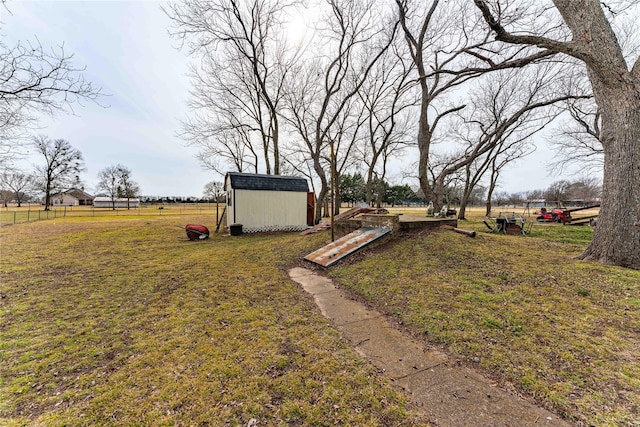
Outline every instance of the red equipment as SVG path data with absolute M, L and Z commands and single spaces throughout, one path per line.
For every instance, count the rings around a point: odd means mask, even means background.
M 539 222 L 556 222 L 566 224 L 568 223 L 573 224 L 580 224 L 587 223 L 589 219 L 597 217 L 599 215 L 594 215 L 586 217 L 576 218 L 572 218 L 571 213 L 573 212 L 600 207 L 600 203 L 571 209 L 553 209 L 550 213 L 544 206 L 540 211 L 540 215 L 535 219 Z
M 540 215 L 535 219 L 539 222 L 562 222 L 566 220 L 565 211 L 561 209 L 553 209 L 550 211 L 543 207 L 540 211 Z
M 201 240 L 209 238 L 209 231 L 207 227 L 203 225 L 192 224 L 188 224 L 185 228 L 187 236 L 190 240 Z

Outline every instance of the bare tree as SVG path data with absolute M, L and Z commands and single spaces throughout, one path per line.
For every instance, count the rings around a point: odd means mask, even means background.
M 46 49 L 37 41 L 20 41 L 11 47 L 0 41 L 0 164 L 7 162 L 13 157 L 20 154 L 29 138 L 29 131 L 36 127 L 38 114 L 54 115 L 60 111 L 74 114 L 73 105 L 85 101 L 96 101 L 101 95 L 101 89 L 95 87 L 83 77 L 84 68 L 78 68 L 72 64 L 73 55 L 66 53 L 63 44 L 57 48 Z
M 34 180 L 32 175 L 26 174 L 22 172 L 14 170 L 7 170 L 0 175 L 0 184 L 6 189 L 10 190 L 19 207 L 20 207 L 27 191 L 33 187 Z
M 599 173 L 603 170 L 604 162 L 603 148 L 600 139 L 601 116 L 594 101 L 590 100 L 573 100 L 567 103 L 566 112 L 571 118 L 563 120 L 558 129 L 549 139 L 551 145 L 556 148 L 558 155 L 550 166 L 552 170 L 561 171 L 572 165 L 578 166 L 581 172 L 588 171 L 594 173 Z
M 321 52 L 317 52 L 316 58 L 301 65 L 295 69 L 296 80 L 292 81 L 287 93 L 285 118 L 290 126 L 294 129 L 301 142 L 298 151 L 308 157 L 315 175 L 320 181 L 320 190 L 317 196 L 316 211 L 316 223 L 321 217 L 322 202 L 329 196 L 331 176 L 335 176 L 335 162 L 326 163 L 326 159 L 331 159 L 330 146 L 335 142 L 340 119 L 352 100 L 359 92 L 374 66 L 390 46 L 395 36 L 395 25 L 391 31 L 383 31 L 388 22 L 379 22 L 380 11 L 372 0 L 347 1 L 343 0 L 327 0 L 328 14 L 323 21 L 325 26 L 322 30 Z
M 221 201 L 224 194 L 224 186 L 222 182 L 217 181 L 213 181 L 206 184 L 203 191 L 203 195 L 209 200 L 214 200 L 217 204 Z
M 334 124 L 327 134 L 327 138 L 333 143 L 333 160 L 330 153 L 322 159 L 332 168 L 330 175 L 333 179 L 334 214 L 339 214 L 339 210 L 341 202 L 340 187 L 340 181 L 343 173 L 355 165 L 357 158 L 351 154 L 357 145 L 361 137 L 360 131 L 365 121 L 365 111 L 362 107 L 357 98 L 353 96 L 345 105 Z
M 576 201 L 580 201 L 585 204 L 592 204 L 602 197 L 602 186 L 600 180 L 594 176 L 583 176 L 571 183 L 570 183 L 567 189 L 568 199 Z
M 490 159 L 489 170 L 489 185 L 488 183 L 485 204 L 485 215 L 490 215 L 492 208 L 492 195 L 497 187 L 502 170 L 508 165 L 516 161 L 525 157 L 535 151 L 535 146 L 528 141 L 524 140 L 520 140 L 507 144 L 502 143 L 498 147 L 498 152 L 492 156 L 486 156 Z
M 537 46 L 540 50 L 572 56 L 585 64 L 601 117 L 600 141 L 604 151 L 604 165 L 603 196 L 598 225 L 591 243 L 580 258 L 598 261 L 604 263 L 640 269 L 640 227 L 635 226 L 640 220 L 640 58 L 636 56 L 634 64 L 627 64 L 622 48 L 601 3 L 595 0 L 554 0 L 554 4 L 562 19 L 565 30 L 556 37 L 542 33 L 532 34 L 531 28 L 526 34 L 502 19 L 509 14 L 509 7 L 501 2 L 492 2 L 493 8 L 485 1 L 474 0 L 490 28 L 495 32 L 496 39 L 509 44 L 524 46 Z
M 103 192 L 106 196 L 110 198 L 112 205 L 112 210 L 115 210 L 115 202 L 118 197 L 120 181 L 119 183 L 119 175 L 118 166 L 107 166 L 99 171 L 98 176 L 98 182 L 96 187 L 99 192 Z
M 528 150 L 519 149 L 530 137 L 545 127 L 557 114 L 557 109 L 553 108 L 554 104 L 576 97 L 578 95 L 564 94 L 558 90 L 558 81 L 556 77 L 562 68 L 556 65 L 546 64 L 530 68 L 528 74 L 518 73 L 511 69 L 500 70 L 484 76 L 478 89 L 470 97 L 471 105 L 463 115 L 467 132 L 462 139 L 465 143 L 465 147 L 456 154 L 450 155 L 451 160 L 447 166 L 440 169 L 433 182 L 433 194 L 438 195 L 442 194 L 446 176 L 475 163 L 478 167 L 477 172 L 484 174 L 492 166 L 492 179 L 497 180 L 497 172 L 505 165 L 504 161 L 512 158 L 517 153 L 522 154 Z M 469 181 L 467 191 L 473 189 Z M 476 174 L 476 183 L 480 177 Z
M 488 72 L 509 68 L 520 67 L 528 63 L 542 61 L 551 56 L 549 52 L 534 53 L 523 58 L 521 53 L 531 50 L 527 47 L 499 48 L 489 39 L 490 33 L 477 25 L 477 17 L 474 13 L 473 6 L 466 2 L 442 2 L 434 0 L 426 4 L 409 0 L 395 0 L 404 34 L 417 75 L 417 80 L 420 91 L 420 104 L 416 144 L 419 152 L 418 169 L 418 177 L 421 189 L 427 198 L 433 201 L 438 210 L 442 203 L 442 187 L 429 181 L 429 158 L 432 152 L 432 143 L 438 138 L 439 126 L 446 122 L 449 116 L 466 107 L 462 102 L 453 102 L 451 95 L 468 82 Z
M 10 190 L 5 189 L 0 187 L 0 203 L 1 203 L 3 207 L 7 208 L 8 206 L 8 202 L 12 200 L 13 194 L 14 193 Z
M 223 199 L 224 194 L 225 196 L 224 183 L 217 181 L 213 181 L 206 184 L 204 188 L 203 195 L 211 201 L 213 199 L 216 203 L 216 222 L 220 221 L 219 220 L 219 204 Z
M 111 199 L 112 205 L 112 210 L 115 210 L 115 203 L 118 198 L 127 198 L 127 209 L 130 209 L 129 202 L 131 198 L 135 198 L 140 192 L 139 186 L 132 178 L 132 173 L 130 169 L 119 164 L 114 166 L 108 166 L 100 170 L 98 174 L 98 179 L 97 190 L 103 192 Z
M 416 105 L 415 91 L 411 91 L 416 82 L 410 80 L 411 65 L 403 61 L 401 44 L 397 40 L 373 68 L 371 75 L 358 93 L 363 109 L 366 113 L 362 142 L 356 147 L 360 157 L 366 167 L 366 200 L 369 206 L 372 202 L 374 177 L 382 180 L 386 179 L 388 160 L 394 156 L 399 154 L 405 146 L 409 144 L 409 135 L 414 118 L 410 108 Z
M 80 151 L 72 147 L 70 143 L 63 139 L 51 140 L 49 137 L 40 135 L 33 139 L 33 146 L 36 152 L 44 157 L 44 164 L 40 166 L 36 166 L 35 181 L 36 187 L 45 193 L 45 210 L 49 210 L 51 203 L 51 194 L 66 190 L 79 182 L 79 174 L 83 169 L 83 159 Z
M 184 0 L 180 3 L 172 3 L 164 10 L 174 23 L 173 35 L 189 45 L 189 54 L 201 60 L 200 66 L 191 68 L 192 86 L 190 107 L 199 114 L 194 119 L 185 121 L 182 135 L 189 143 L 203 147 L 200 157 L 207 168 L 216 164 L 207 159 L 220 153 L 229 155 L 235 167 L 244 166 L 244 147 L 248 147 L 252 154 L 261 151 L 260 161 L 267 174 L 280 174 L 280 129 L 279 116 L 284 84 L 296 54 L 289 55 L 286 41 L 281 30 L 288 9 L 298 4 L 297 0 L 252 0 L 247 2 L 232 0 L 205 1 L 201 0 Z M 239 144 L 230 149 L 229 144 Z M 256 147 L 255 138 L 260 142 Z M 254 168 L 259 168 L 256 161 Z
M 130 199 L 137 197 L 140 193 L 140 189 L 139 184 L 132 179 L 132 171 L 128 168 L 121 165 L 117 165 L 117 172 L 119 180 L 118 193 L 118 198 L 127 198 L 127 209 L 130 209 Z
M 574 97 L 562 93 L 563 80 L 558 78 L 562 69 L 561 64 L 543 64 L 532 67 L 525 73 L 511 69 L 501 70 L 484 76 L 478 80 L 478 84 L 469 94 L 469 108 L 457 114 L 463 119 L 462 125 L 455 125 L 457 130 L 453 132 L 465 147 L 462 157 L 443 170 L 442 173 L 452 172 L 458 166 L 463 167 L 467 178 L 459 212 L 459 218 L 464 220 L 466 202 L 474 187 L 489 172 L 489 179 L 487 197 L 487 216 L 491 209 L 491 197 L 496 186 L 502 169 L 511 162 L 536 150 L 530 138 L 545 127 L 555 118 L 559 111 L 555 104 Z M 439 188 L 437 176 L 434 188 Z

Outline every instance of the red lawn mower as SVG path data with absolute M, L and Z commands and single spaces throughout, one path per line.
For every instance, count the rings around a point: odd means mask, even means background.
M 560 223 L 566 221 L 567 217 L 566 218 L 565 210 L 561 209 L 553 209 L 550 211 L 543 207 L 541 208 L 539 216 L 536 219 L 536 221 L 541 222 L 556 222 Z M 569 217 L 570 219 L 570 214 Z

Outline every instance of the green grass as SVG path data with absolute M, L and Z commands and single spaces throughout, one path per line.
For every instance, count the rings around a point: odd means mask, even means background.
M 168 204 L 145 204 L 138 208 L 118 208 L 114 209 L 108 208 L 94 208 L 90 206 L 52 206 L 49 211 L 45 211 L 43 205 L 24 205 L 19 208 L 14 205 L 0 208 L 0 226 L 5 225 L 73 217 L 77 218 L 86 217 L 98 218 L 105 217 L 124 217 L 133 216 L 149 218 L 160 216 L 191 215 L 216 215 L 216 205 L 212 203 L 170 203 Z M 220 204 L 217 214 L 221 215 L 225 204 Z
M 342 285 L 361 295 L 380 310 L 395 317 L 417 336 L 422 336 L 426 342 L 438 344 L 504 385 L 512 384 L 521 392 L 569 419 L 584 425 L 611 426 L 635 426 L 640 417 L 640 272 L 575 260 L 591 239 L 592 231 L 588 226 L 578 227 L 535 223 L 529 236 L 511 236 L 488 233 L 478 218 L 459 224 L 460 228 L 478 230 L 478 238 L 472 239 L 456 233 L 445 231 L 398 240 L 383 248 L 369 250 L 358 262 L 340 266 L 329 273 Z
M 287 278 L 286 270 L 305 254 L 327 242 L 328 232 L 305 238 L 296 234 L 247 235 L 237 238 L 216 235 L 207 241 L 190 242 L 176 225 L 203 223 L 213 229 L 211 216 L 67 218 L 1 227 L 0 294 L 0 425 L 245 425 L 253 417 L 263 425 L 416 425 L 427 424 L 377 371 L 361 359 L 319 313 L 311 298 Z M 575 260 L 593 236 L 590 228 L 535 223 L 528 237 L 489 234 L 477 215 L 458 227 L 479 232 L 475 240 L 449 231 L 409 237 L 372 250 L 328 271 L 332 277 L 371 304 L 400 321 L 410 332 L 430 345 L 434 343 L 508 388 L 515 389 L 580 425 L 635 426 L 640 417 L 640 272 Z
M 286 276 L 287 267 L 326 241 L 326 234 L 308 238 L 295 234 L 247 235 L 237 238 L 214 235 L 210 240 L 191 242 L 176 225 L 201 222 L 213 229 L 211 216 L 180 217 L 68 218 L 0 227 L 2 257 L 0 261 L 0 366 L 0 425 L 179 425 L 244 426 L 253 417 L 262 425 L 351 425 L 364 426 L 427 425 L 399 392 L 370 365 L 363 361 L 320 314 L 312 299 Z

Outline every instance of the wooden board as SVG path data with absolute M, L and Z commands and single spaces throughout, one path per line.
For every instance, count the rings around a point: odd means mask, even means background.
M 308 261 L 313 262 L 322 266 L 327 267 L 386 235 L 392 231 L 391 229 L 381 228 L 363 227 L 323 247 L 304 257 Z

